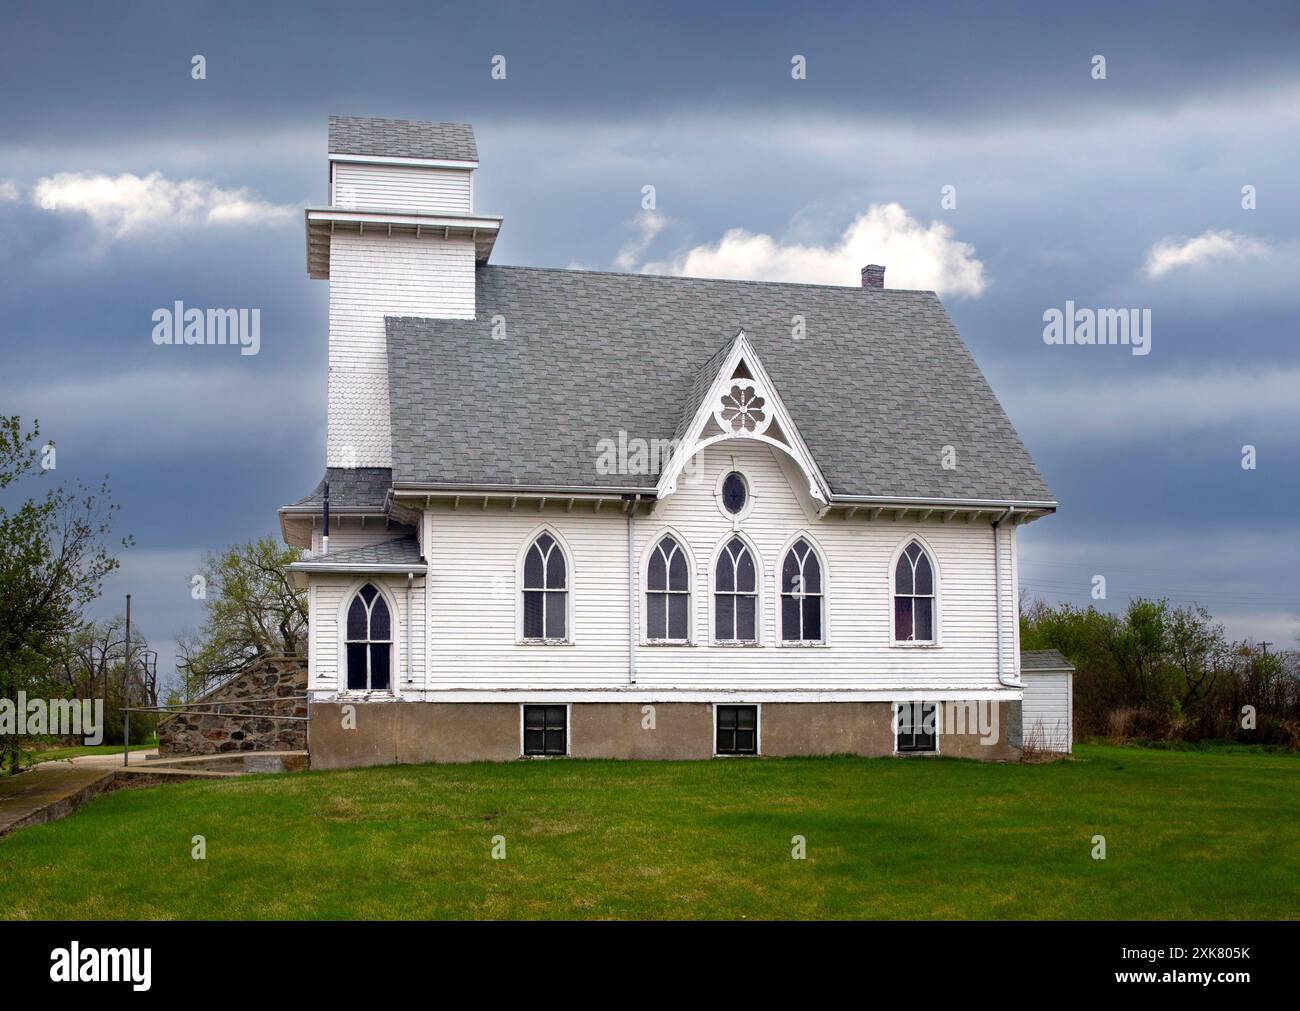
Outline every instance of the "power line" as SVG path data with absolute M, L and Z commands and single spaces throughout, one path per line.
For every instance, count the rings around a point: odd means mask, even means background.
M 1126 583 L 1107 580 L 1108 589 L 1117 588 L 1134 593 L 1159 596 L 1193 596 L 1234 601 L 1265 603 L 1281 603 L 1300 607 L 1300 597 L 1255 590 L 1241 590 L 1225 588 L 1210 589 L 1198 587 L 1170 587 L 1133 586 Z M 1022 580 L 1022 585 L 1033 585 L 1048 589 L 1058 589 L 1064 591 L 1072 591 L 1082 588 L 1085 581 L 1037 578 L 1031 577 Z
M 1094 573 L 1099 571 L 1112 572 L 1139 572 L 1145 575 L 1171 575 L 1185 578 L 1190 574 L 1185 570 L 1177 570 L 1157 569 L 1146 566 L 1116 565 L 1103 562 L 1061 561 L 1037 558 L 1031 555 L 1021 555 L 1018 559 L 1018 564 L 1021 568 L 1030 567 L 1085 570 Z M 1207 576 L 1203 578 L 1218 580 L 1220 576 Z
M 1090 603 L 1104 604 L 1110 600 L 1161 600 L 1173 604 L 1197 604 L 1222 608 L 1231 604 L 1240 604 L 1244 607 L 1255 609 L 1261 604 L 1260 600 L 1212 600 L 1195 596 L 1175 596 L 1168 594 L 1155 595 L 1151 594 L 1127 593 L 1122 590 L 1109 590 L 1101 600 L 1094 598 L 1088 590 L 1071 591 L 1063 590 L 1054 590 L 1044 586 L 1035 586 L 1030 583 L 1022 583 L 1022 587 L 1032 593 L 1045 595 L 1067 600 L 1083 600 Z M 1297 610 L 1297 606 L 1284 604 L 1282 611 L 1287 614 Z

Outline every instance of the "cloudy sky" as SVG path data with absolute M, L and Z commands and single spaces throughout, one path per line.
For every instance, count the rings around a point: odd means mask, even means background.
M 425 3 L 402 4 L 274 4 L 6 4 L 0 60 L 0 411 L 37 417 L 58 446 L 60 478 L 111 476 L 122 528 L 137 538 L 98 609 L 110 614 L 130 589 L 143 627 L 168 661 L 176 635 L 202 618 L 188 585 L 204 550 L 277 531 L 275 508 L 309 491 L 323 470 L 327 283 L 307 279 L 300 207 L 326 200 L 325 119 L 330 113 L 473 122 L 481 149 L 475 209 L 506 217 L 493 262 L 857 284 L 862 263 L 886 263 L 888 285 L 937 289 L 1063 507 L 1022 532 L 1022 583 L 1037 594 L 1086 604 L 1093 574 L 1106 575 L 1111 608 L 1137 593 L 1208 605 L 1234 634 L 1294 648 L 1300 627 L 1300 319 L 1300 212 L 1294 173 L 1300 162 L 1300 10 L 1295 4 L 1049 5 L 468 3 Z M 262 352 L 154 346 L 151 313 L 180 299 L 189 305 L 261 307 Z M 1151 350 L 1045 344 L 1044 312 L 1075 307 L 1150 309 Z M 656 214 L 641 212 L 643 186 L 656 187 Z M 206 80 L 191 78 L 193 56 L 206 58 Z M 506 80 L 490 76 L 495 55 L 505 56 Z M 794 56 L 805 58 L 806 79 L 791 76 Z M 1248 444 L 1258 466 L 1242 469 Z

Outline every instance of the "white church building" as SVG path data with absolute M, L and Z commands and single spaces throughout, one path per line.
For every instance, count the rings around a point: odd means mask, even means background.
M 1068 664 L 1041 659 L 1022 673 L 1018 636 L 1017 530 L 1058 506 L 934 292 L 885 288 L 883 266 L 862 266 L 860 287 L 767 283 L 502 266 L 489 262 L 503 218 L 475 210 L 476 138 L 468 125 L 332 116 L 329 126 L 329 205 L 306 208 L 308 274 L 329 282 L 328 423 L 324 477 L 312 494 L 279 510 L 284 540 L 306 550 L 292 570 L 309 595 L 310 746 L 313 767 L 552 756 L 642 758 L 832 754 L 943 754 L 1000 760 L 1019 756 L 1028 729 L 1022 712 L 1069 714 Z M 1068 717 L 1045 730 L 1054 748 L 1069 750 Z

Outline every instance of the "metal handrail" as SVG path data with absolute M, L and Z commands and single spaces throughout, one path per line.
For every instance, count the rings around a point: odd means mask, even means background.
M 269 697 L 220 701 L 198 701 L 174 704 L 163 704 L 152 707 L 120 707 L 134 711 L 175 709 L 199 705 L 230 705 L 238 703 L 289 701 L 307 701 L 310 696 L 304 695 L 302 696 L 291 696 Z
M 179 715 L 250 717 L 260 719 L 271 719 L 305 721 L 309 717 L 284 716 L 269 714 L 261 714 L 253 712 L 237 712 L 231 713 L 173 710 L 169 710 Z M 121 707 L 123 712 L 157 712 L 162 710 L 154 707 Z

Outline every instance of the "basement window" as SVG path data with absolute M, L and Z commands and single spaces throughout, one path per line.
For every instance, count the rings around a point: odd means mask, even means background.
M 524 705 L 523 710 L 523 754 L 529 756 L 562 756 L 567 754 L 567 707 L 563 705 Z
M 937 707 L 935 703 L 907 702 L 897 704 L 895 718 L 897 731 L 896 742 L 896 752 L 901 753 L 933 753 L 937 751 Z
M 757 705 L 718 705 L 716 709 L 716 754 L 721 755 L 757 755 Z

